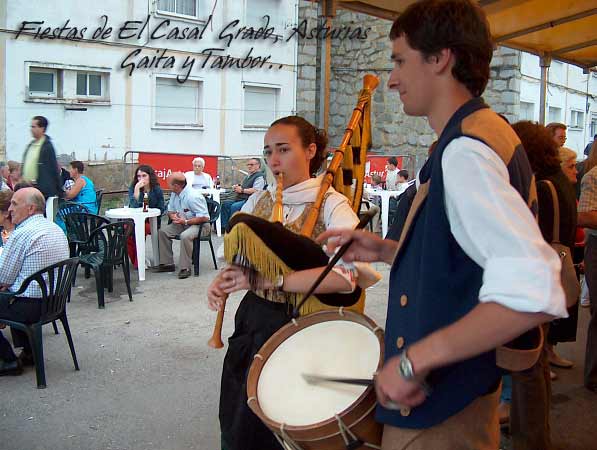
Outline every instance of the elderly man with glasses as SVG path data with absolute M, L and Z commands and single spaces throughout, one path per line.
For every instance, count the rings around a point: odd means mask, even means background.
M 252 158 L 247 163 L 248 174 L 244 179 L 240 185 L 234 185 L 233 189 L 235 193 L 235 198 L 223 202 L 221 210 L 221 219 L 222 227 L 226 229 L 230 217 L 236 212 L 240 210 L 251 194 L 259 190 L 263 190 L 265 187 L 265 180 L 263 172 L 261 170 L 261 161 L 257 158 Z

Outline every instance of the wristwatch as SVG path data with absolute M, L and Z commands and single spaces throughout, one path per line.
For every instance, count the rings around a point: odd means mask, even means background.
M 185 226 L 189 225 L 188 224 L 188 220 L 186 218 L 184 222 Z
M 408 357 L 405 349 L 399 356 L 399 363 L 397 367 L 398 374 L 407 381 L 416 381 L 412 363 Z

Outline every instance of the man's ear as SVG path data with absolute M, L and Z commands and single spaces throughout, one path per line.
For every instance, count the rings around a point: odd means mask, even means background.
M 454 59 L 454 55 L 452 51 L 448 48 L 444 48 L 435 54 L 430 56 L 428 61 L 433 65 L 435 73 L 439 74 L 449 69 L 450 71 L 453 64 Z

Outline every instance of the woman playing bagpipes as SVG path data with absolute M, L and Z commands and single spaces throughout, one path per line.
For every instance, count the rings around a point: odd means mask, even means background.
M 236 312 L 234 333 L 230 338 L 222 373 L 219 415 L 222 437 L 222 448 L 226 450 L 265 450 L 281 448 L 274 436 L 251 411 L 247 405 L 246 378 L 253 357 L 270 336 L 290 320 L 292 310 L 327 264 L 327 256 L 309 238 L 298 235 L 309 209 L 315 201 L 321 186 L 322 176 L 312 177 L 321 167 L 327 156 L 327 139 L 325 131 L 316 128 L 302 117 L 290 116 L 275 121 L 266 133 L 264 141 L 264 157 L 269 168 L 283 186 L 282 199 L 283 205 L 282 224 L 267 224 L 267 230 L 259 234 L 259 227 L 272 216 L 276 198 L 277 185 L 251 195 L 239 214 L 232 217 L 225 243 L 226 257 L 235 252 L 250 256 L 252 266 L 257 259 L 259 273 L 248 273 L 243 267 L 232 265 L 221 271 L 208 288 L 209 309 L 220 311 L 228 294 L 243 290 L 247 291 Z M 336 306 L 350 306 L 358 303 L 364 289 L 378 281 L 379 275 L 367 265 L 341 265 L 334 267 L 300 310 L 301 315 Z M 312 236 L 314 237 L 329 228 L 354 227 L 359 221 L 345 197 L 330 187 L 326 192 Z M 272 271 L 286 264 L 304 268 L 304 270 L 285 271 L 285 275 L 274 277 Z M 320 262 L 319 266 L 312 263 L 308 269 L 311 257 Z M 278 262 L 279 254 L 284 254 L 284 262 Z

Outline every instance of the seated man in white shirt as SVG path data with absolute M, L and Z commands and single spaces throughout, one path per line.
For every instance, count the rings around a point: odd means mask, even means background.
M 157 272 L 171 272 L 175 271 L 172 248 L 172 241 L 176 236 L 180 236 L 180 242 L 179 271 L 178 278 L 183 279 L 189 277 L 192 260 L 193 240 L 198 237 L 201 224 L 210 220 L 207 203 L 203 195 L 188 184 L 184 175 L 180 171 L 172 174 L 168 177 L 168 183 L 172 192 L 168 205 L 168 216 L 172 222 L 159 230 L 159 239 L 160 263 Z M 211 232 L 210 227 L 204 226 L 205 232 Z
M 185 173 L 185 177 L 187 180 L 187 184 L 194 189 L 209 189 L 213 188 L 213 180 L 211 176 L 207 173 L 203 171 L 205 166 L 205 161 L 202 157 L 197 157 L 192 160 L 193 167 L 193 171 L 189 171 Z

